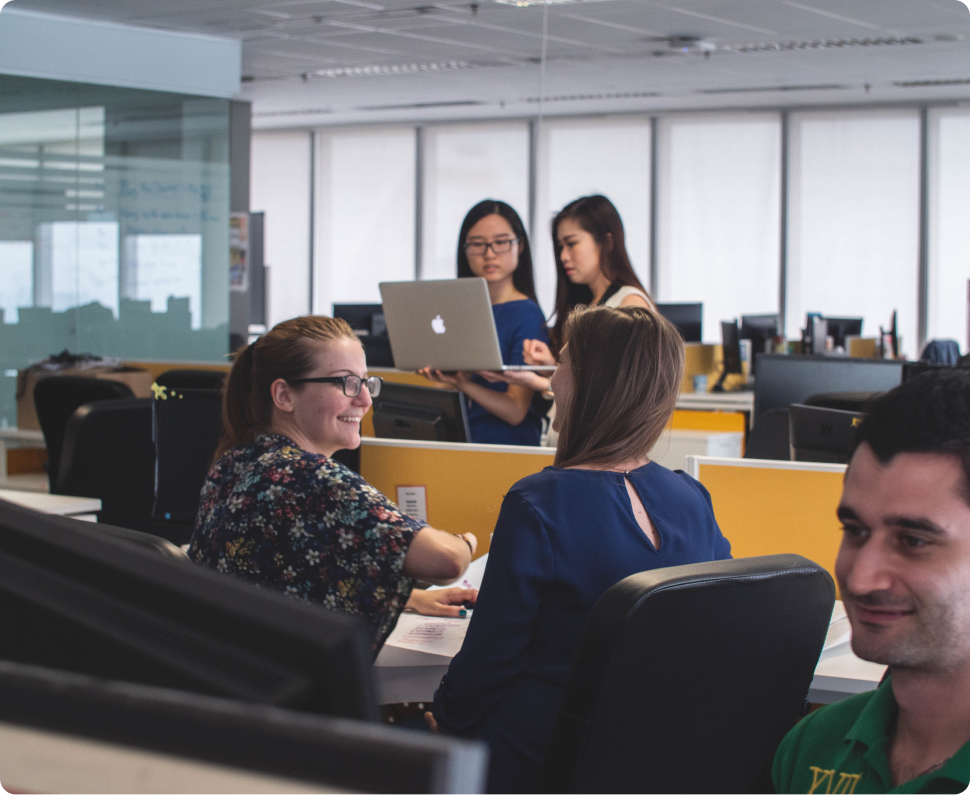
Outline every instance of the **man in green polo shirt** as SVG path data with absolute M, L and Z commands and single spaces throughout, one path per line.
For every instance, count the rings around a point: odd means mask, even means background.
M 852 629 L 852 649 L 860 658 L 887 665 L 889 675 L 876 690 L 822 708 L 801 721 L 780 744 L 772 768 L 773 783 L 778 793 L 959 793 L 970 784 L 970 370 L 945 369 L 913 379 L 874 401 L 859 430 L 856 448 L 847 471 L 838 513 L 845 529 L 835 570 Z

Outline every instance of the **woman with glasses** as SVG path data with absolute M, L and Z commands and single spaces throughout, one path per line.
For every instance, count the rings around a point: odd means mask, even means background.
M 487 283 L 504 365 L 524 364 L 523 354 L 524 344 L 527 339 L 548 340 L 545 320 L 536 300 L 530 246 L 524 227 L 516 211 L 504 202 L 488 199 L 476 205 L 468 212 L 461 227 L 457 256 L 457 277 L 482 277 Z M 534 390 L 525 385 L 509 384 L 491 374 L 460 372 L 451 375 L 425 367 L 421 372 L 429 379 L 451 385 L 466 395 L 472 442 L 500 444 L 539 445 L 541 433 L 541 418 L 532 406 Z
M 223 436 L 202 491 L 200 509 L 188 552 L 193 561 L 362 618 L 373 628 L 375 656 L 406 606 L 426 614 L 458 617 L 464 602 L 475 602 L 474 590 L 414 591 L 415 579 L 434 584 L 451 583 L 463 573 L 478 546 L 473 534 L 459 536 L 436 530 L 403 514 L 396 506 L 354 472 L 332 459 L 336 451 L 360 446 L 360 422 L 381 387 L 382 379 L 367 375 L 364 349 L 345 320 L 308 316 L 282 322 L 238 354 L 226 383 L 223 405 Z
M 505 497 L 493 536 L 479 598 L 464 641 L 435 695 L 432 724 L 449 733 L 486 740 L 490 747 L 489 792 L 537 792 L 542 761 L 564 697 L 567 679 L 590 613 L 605 591 L 626 577 L 646 570 L 730 558 L 730 546 L 717 527 L 708 491 L 689 475 L 664 468 L 647 457 L 674 410 L 683 374 L 684 348 L 678 331 L 660 315 L 645 307 L 576 309 L 565 323 L 560 365 L 552 379 L 557 411 L 554 426 L 560 434 L 554 465 L 517 482 Z

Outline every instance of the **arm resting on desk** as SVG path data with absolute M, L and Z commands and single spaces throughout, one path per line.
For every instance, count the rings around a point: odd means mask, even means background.
M 426 526 L 417 533 L 410 545 L 403 567 L 404 573 L 413 578 L 436 585 L 445 585 L 457 580 L 470 564 L 478 540 L 471 534 L 458 536 Z

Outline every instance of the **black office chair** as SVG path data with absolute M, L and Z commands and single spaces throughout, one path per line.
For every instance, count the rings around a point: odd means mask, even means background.
M 831 616 L 836 591 L 831 576 L 815 563 L 796 555 L 776 555 L 658 569 L 628 577 L 608 590 L 597 603 L 589 619 L 545 760 L 540 792 L 645 793 L 748 793 L 786 733 L 800 719 Z
M 43 432 L 48 455 L 50 493 L 59 493 L 58 488 L 61 454 L 66 427 L 70 418 L 79 406 L 97 401 L 130 398 L 134 397 L 132 390 L 125 384 L 114 380 L 68 376 L 51 376 L 36 382 L 33 396 L 37 415 Z
M 152 430 L 154 442 L 155 468 L 153 518 L 169 529 L 159 533 L 181 545 L 190 538 L 199 506 L 200 494 L 222 433 L 222 397 L 220 389 L 179 389 L 176 396 L 152 400 Z
M 228 373 L 223 371 L 196 369 L 172 369 L 162 373 L 155 379 L 155 383 L 170 390 L 193 389 L 222 389 L 223 385 Z
M 63 517 L 68 521 L 76 523 L 76 529 L 81 532 L 106 535 L 122 542 L 127 545 L 131 545 L 143 550 L 156 553 L 166 557 L 184 561 L 191 562 L 186 553 L 179 547 L 165 539 L 155 535 L 131 529 L 100 523 L 94 523 Z
M 880 391 L 865 391 L 861 392 L 844 392 L 822 393 L 811 395 L 803 401 L 804 405 L 845 411 L 864 412 L 866 406 L 871 400 L 885 393 Z
M 791 456 L 789 441 L 789 408 L 770 409 L 757 418 L 748 435 L 745 447 L 744 458 L 778 460 L 790 460 Z
M 154 460 L 151 401 L 148 397 L 90 403 L 79 407 L 70 418 L 65 431 L 58 480 L 58 493 L 97 498 L 103 503 L 98 522 L 146 532 L 154 531 L 151 513 L 153 498 Z

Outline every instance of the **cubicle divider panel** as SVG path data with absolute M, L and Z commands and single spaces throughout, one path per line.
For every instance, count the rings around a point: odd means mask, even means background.
M 203 370 L 229 372 L 232 365 L 231 361 L 223 362 L 190 362 L 158 361 L 125 361 L 123 366 L 136 368 L 149 371 L 154 381 L 159 375 L 171 370 Z
M 836 516 L 846 467 L 842 465 L 743 459 L 727 459 L 690 456 L 687 472 L 700 481 L 711 494 L 716 519 L 723 533 L 731 543 L 735 558 L 786 553 L 800 554 L 816 562 L 834 576 L 834 566 L 841 538 L 841 526 Z
M 421 442 L 364 438 L 361 447 L 361 476 L 397 505 L 399 488 L 417 488 L 418 492 L 410 492 L 416 502 L 412 507 L 420 516 L 422 496 L 424 501 L 424 518 L 433 527 L 454 533 L 473 532 L 478 539 L 478 556 L 488 551 L 490 539 L 505 495 L 515 482 L 552 464 L 555 450 L 549 448 Z
M 689 430 L 727 431 L 746 433 L 747 428 L 747 419 L 745 413 L 740 411 L 733 411 L 676 409 L 668 426 L 674 429 Z
M 722 346 L 700 343 L 685 343 L 685 363 L 681 392 L 694 392 L 694 376 L 707 374 L 709 385 L 713 385 L 718 375 L 718 366 L 721 356 L 720 350 Z

